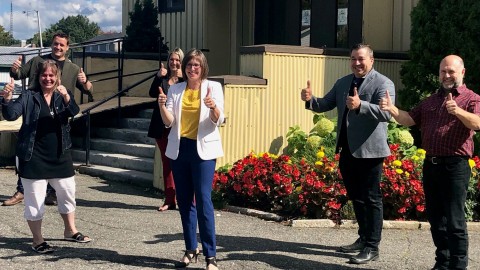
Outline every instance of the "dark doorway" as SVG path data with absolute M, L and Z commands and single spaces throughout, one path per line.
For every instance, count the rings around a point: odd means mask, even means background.
M 283 0 L 262 0 L 260 1 L 255 1 L 255 23 L 254 44 L 270 44 L 293 45 L 300 45 L 301 10 L 301 1 Z
M 364 1 L 348 0 L 311 0 L 311 30 L 310 43 L 312 47 L 346 48 L 351 48 L 354 44 L 362 42 L 363 2 Z

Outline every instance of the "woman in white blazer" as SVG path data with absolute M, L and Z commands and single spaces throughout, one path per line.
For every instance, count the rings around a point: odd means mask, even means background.
M 208 70 L 208 64 L 205 56 L 200 50 L 192 49 L 185 56 L 182 62 L 182 74 L 187 81 L 170 86 L 167 97 L 161 90 L 158 100 L 162 120 L 166 127 L 171 127 L 166 152 L 166 156 L 170 158 L 177 194 L 177 201 L 181 217 L 186 248 L 185 254 L 179 262 L 174 265 L 178 268 L 183 268 L 196 261 L 199 253 L 196 231 L 198 222 L 203 253 L 206 259 L 206 270 L 218 269 L 216 259 L 216 246 L 214 210 L 211 198 L 212 184 L 217 158 L 223 156 L 223 151 L 218 126 L 223 123 L 224 119 L 223 107 L 224 103 L 223 89 L 220 83 L 207 80 Z

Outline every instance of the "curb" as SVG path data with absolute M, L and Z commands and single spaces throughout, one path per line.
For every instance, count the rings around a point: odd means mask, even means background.
M 283 222 L 287 226 L 299 228 L 327 228 L 350 229 L 354 229 L 358 228 L 357 222 L 354 220 L 343 220 L 341 225 L 335 224 L 332 220 L 326 219 L 309 219 L 291 220 L 287 220 L 283 217 L 275 214 L 257 210 L 234 206 L 226 205 L 223 210 L 226 211 L 260 218 L 268 221 Z M 415 221 L 401 221 L 383 220 L 383 229 L 413 230 L 429 230 L 431 225 L 427 222 Z M 469 231 L 480 231 L 480 222 L 467 222 L 467 227 Z

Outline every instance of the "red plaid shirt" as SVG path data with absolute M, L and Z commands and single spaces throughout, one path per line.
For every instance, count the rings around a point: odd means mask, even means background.
M 428 156 L 472 156 L 474 144 L 472 138 L 474 131 L 469 129 L 455 116 L 448 113 L 445 106 L 446 99 L 444 90 L 440 90 L 426 99 L 413 109 L 409 113 L 421 131 L 422 136 L 422 147 Z M 457 104 L 457 106 L 469 112 L 480 115 L 480 96 L 467 88 L 465 84 L 457 88 L 452 90 L 452 95 Z

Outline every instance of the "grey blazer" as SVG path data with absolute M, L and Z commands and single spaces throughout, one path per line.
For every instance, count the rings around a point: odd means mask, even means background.
M 361 100 L 361 105 L 359 109 L 354 111 L 349 111 L 346 118 L 347 134 L 347 138 L 351 153 L 354 157 L 361 158 L 378 158 L 390 155 L 390 150 L 387 141 L 387 128 L 391 115 L 387 112 L 381 110 L 378 105 L 381 98 L 385 96 L 386 91 L 388 90 L 393 103 L 395 99 L 395 88 L 392 81 L 372 68 L 358 90 L 359 97 Z M 325 112 L 337 108 L 337 146 L 344 113 L 346 106 L 346 101 L 348 94 L 354 75 L 350 74 L 337 80 L 332 89 L 322 98 L 317 98 L 313 96 L 311 100 L 305 103 L 306 108 L 315 112 Z

